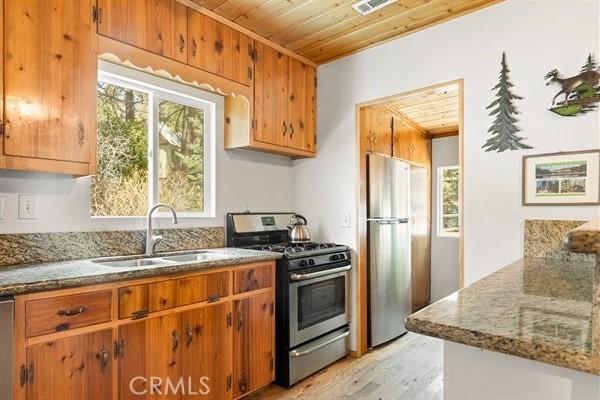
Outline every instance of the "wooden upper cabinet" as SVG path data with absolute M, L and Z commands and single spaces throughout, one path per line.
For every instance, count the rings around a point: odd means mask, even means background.
M 187 23 L 187 7 L 175 0 L 98 0 L 98 33 L 152 52 L 184 63 L 188 62 Z
M 27 348 L 27 360 L 29 377 L 27 385 L 27 400 L 44 400 L 51 399 L 74 400 L 112 400 L 112 370 L 113 366 L 112 347 L 112 331 L 109 329 L 39 344 Z
M 289 120 L 289 125 L 288 146 L 293 148 L 310 151 L 314 151 L 315 147 L 315 116 L 316 72 L 314 68 L 305 64 L 294 58 L 288 56 L 289 64 L 288 74 Z
M 375 106 L 361 109 L 361 140 L 363 140 L 364 148 L 368 151 L 391 156 L 392 152 L 392 127 L 393 115 L 382 106 Z
M 92 6 L 95 1 L 89 0 L 72 1 L 66 0 L 39 1 L 31 0 L 5 0 L 4 65 L 5 130 L 0 157 L 0 167 L 5 168 L 86 175 L 95 170 L 96 114 L 96 82 L 97 70 L 96 39 L 93 31 Z
M 400 117 L 394 117 L 393 142 L 393 156 L 400 159 L 407 160 L 422 164 L 429 165 L 431 158 L 431 150 L 430 152 L 431 141 L 424 132 Z
M 254 46 L 253 41 L 247 36 L 218 21 L 188 8 L 188 63 L 193 66 L 235 81 L 245 84 L 250 85 L 253 75 L 253 63 L 252 58 Z
M 285 153 L 286 148 L 292 156 L 295 149 L 309 154 L 315 152 L 316 144 L 315 119 L 316 113 L 316 70 L 311 66 L 305 64 L 300 61 L 262 43 L 256 41 L 255 78 L 255 97 L 254 101 L 255 123 L 254 139 L 259 142 L 283 147 L 278 151 Z
M 234 302 L 234 338 L 233 352 L 234 356 L 233 383 L 234 399 L 270 383 L 274 378 L 274 315 L 273 292 L 267 292 Z
M 255 121 L 254 139 L 259 142 L 285 147 L 288 140 L 289 125 L 288 121 L 288 57 L 282 53 L 260 42 L 256 42 L 255 79 L 255 105 L 254 109 Z

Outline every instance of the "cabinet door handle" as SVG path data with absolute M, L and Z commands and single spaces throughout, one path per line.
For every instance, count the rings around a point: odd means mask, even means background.
M 188 346 L 188 348 L 191 344 L 193 339 L 193 331 L 192 327 L 188 326 L 187 326 L 186 330 L 187 336 L 186 346 Z
M 78 133 L 79 145 L 82 146 L 84 145 L 85 141 L 85 127 L 84 125 L 80 120 L 77 126 L 78 128 Z
M 192 56 L 195 57 L 197 53 L 197 44 L 194 37 L 193 39 L 192 37 Z
M 283 121 L 283 133 L 282 131 L 283 136 L 285 136 L 287 132 L 287 128 L 288 129 L 285 121 Z
M 243 316 L 241 312 L 238 312 L 237 315 L 237 329 L 240 330 L 242 328 L 244 320 Z
M 83 306 L 80 307 L 75 309 L 68 310 L 64 310 L 62 309 L 57 312 L 57 315 L 61 316 L 71 317 L 76 316 L 83 313 L 88 310 L 87 309 L 87 308 Z
M 102 372 L 104 372 L 105 371 L 108 364 L 108 360 L 109 356 L 107 350 L 103 348 L 96 354 L 96 359 L 99 361 Z
M 179 36 L 179 52 L 183 54 L 185 47 L 185 40 L 183 36 L 184 35 L 180 33 Z
M 290 127 L 291 131 L 290 134 L 290 138 L 291 140 L 294 134 L 294 130 L 293 123 L 290 123 Z
M 172 351 L 175 353 L 177 350 L 179 346 L 179 333 L 176 331 L 178 330 L 173 330 L 172 333 Z

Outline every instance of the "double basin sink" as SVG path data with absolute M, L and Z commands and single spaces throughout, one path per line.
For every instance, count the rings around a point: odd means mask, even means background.
M 117 268 L 130 268 L 153 267 L 190 264 L 220 260 L 229 257 L 227 254 L 216 252 L 201 251 L 187 254 L 159 256 L 157 257 L 142 257 L 116 260 L 106 259 L 95 260 L 93 262 L 103 266 Z

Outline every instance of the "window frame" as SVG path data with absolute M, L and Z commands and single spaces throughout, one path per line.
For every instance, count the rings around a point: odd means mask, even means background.
M 203 190 L 204 198 L 204 211 L 182 211 L 176 210 L 179 218 L 214 218 L 216 214 L 216 178 L 215 163 L 217 119 L 217 108 L 222 102 L 221 96 L 177 82 L 134 69 L 111 63 L 103 60 L 99 60 L 97 80 L 141 92 L 148 95 L 148 200 L 150 207 L 159 202 L 159 157 L 159 140 L 158 136 L 159 124 L 159 101 L 164 100 L 203 110 L 204 116 L 204 166 L 203 170 L 204 186 Z M 131 216 L 99 216 L 91 215 L 92 218 L 105 219 L 145 218 L 145 215 Z M 171 214 L 157 209 L 156 217 L 170 217 Z
M 437 168 L 437 237 L 459 238 L 461 229 L 460 225 L 461 219 L 460 196 L 460 167 L 457 165 L 452 165 L 448 166 L 441 166 Z M 443 214 L 444 195 L 444 189 L 443 191 L 444 182 L 443 173 L 450 170 L 458 170 L 458 178 L 457 178 L 459 187 L 458 212 L 457 214 Z M 458 217 L 458 224 L 459 232 L 444 232 L 443 225 L 443 221 L 444 217 L 454 217 L 454 216 Z

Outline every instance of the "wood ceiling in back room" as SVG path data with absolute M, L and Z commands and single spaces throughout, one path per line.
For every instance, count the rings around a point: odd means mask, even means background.
M 351 6 L 360 0 L 191 0 L 196 3 L 319 64 L 327 62 L 406 34 L 414 32 L 499 2 L 500 0 L 397 0 L 366 15 L 362 15 Z
M 392 111 L 413 122 L 429 133 L 433 137 L 440 137 L 457 134 L 459 127 L 460 110 L 459 97 L 459 89 L 458 84 L 449 84 L 451 85 L 426 90 L 400 97 L 391 101 L 389 107 Z

